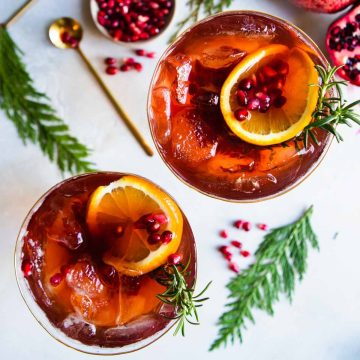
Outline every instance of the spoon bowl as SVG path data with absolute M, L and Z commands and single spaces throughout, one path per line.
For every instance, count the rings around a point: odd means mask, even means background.
M 79 44 L 81 40 L 83 35 L 83 30 L 80 24 L 77 20 L 68 17 L 64 17 L 56 20 L 50 25 L 49 32 L 49 36 L 50 40 L 54 46 L 61 49 L 65 49 L 72 48 L 71 44 L 67 43 L 63 41 L 62 36 L 65 33 L 67 33 L 78 42 Z

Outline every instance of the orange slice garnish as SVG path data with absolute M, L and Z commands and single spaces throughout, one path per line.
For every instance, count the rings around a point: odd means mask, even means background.
M 248 55 L 234 68 L 225 81 L 221 89 L 220 102 L 221 111 L 227 124 L 234 134 L 246 142 L 258 145 L 271 145 L 281 143 L 294 137 L 306 127 L 311 121 L 313 112 L 316 106 L 318 97 L 318 89 L 308 84 L 318 84 L 318 75 L 313 62 L 307 53 L 298 47 L 291 50 L 286 46 L 278 44 L 273 44 L 262 48 Z M 287 102 L 279 108 L 273 107 L 264 113 L 257 111 L 250 111 L 248 117 L 243 121 L 239 121 L 234 114 L 239 105 L 236 93 L 241 80 L 249 78 L 263 68 L 278 59 L 288 63 L 288 72 L 282 90 Z
M 101 186 L 94 191 L 89 201 L 87 215 L 87 224 L 91 233 L 99 238 L 106 229 L 120 227 L 124 230 L 110 245 L 110 250 L 105 253 L 103 257 L 104 262 L 115 267 L 119 272 L 131 276 L 136 276 L 150 272 L 165 263 L 169 255 L 176 252 L 181 242 L 183 227 L 183 219 L 181 211 L 173 199 L 157 186 L 142 178 L 130 174 L 106 186 Z M 172 240 L 166 244 L 150 244 L 148 240 L 149 235 L 146 229 L 138 229 L 135 224 L 141 217 L 147 214 L 160 214 L 164 214 L 167 219 L 166 224 L 162 225 L 161 232 L 167 230 L 172 232 Z

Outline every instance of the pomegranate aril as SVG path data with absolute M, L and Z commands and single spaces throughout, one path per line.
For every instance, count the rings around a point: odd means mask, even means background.
M 155 233 L 151 234 L 150 234 L 147 241 L 148 241 L 148 243 L 152 245 L 159 244 L 161 241 L 161 236 L 159 234 Z
M 182 258 L 182 255 L 177 253 L 175 253 L 170 255 L 169 254 L 167 261 L 169 265 L 177 265 L 181 262 Z
M 123 61 L 125 64 L 132 65 L 135 63 L 135 59 L 131 57 L 127 58 L 124 58 Z
M 219 251 L 225 256 L 228 254 L 231 254 L 230 247 L 225 245 L 223 245 L 219 247 Z
M 120 71 L 125 72 L 129 71 L 132 67 L 132 65 L 128 64 L 123 64 L 122 66 L 121 64 Z
M 240 270 L 238 265 L 236 263 L 232 262 L 230 263 L 229 264 L 229 269 L 234 272 L 237 273 L 239 273 Z
M 274 106 L 278 108 L 280 108 L 285 105 L 285 104 L 287 100 L 288 99 L 284 96 L 282 96 L 278 97 L 278 98 L 274 100 Z
M 271 67 L 267 65 L 263 67 L 262 70 L 263 73 L 266 78 L 272 78 L 276 76 L 277 74 L 277 72 Z
M 242 227 L 243 221 L 244 220 L 237 220 L 234 222 L 234 226 L 239 229 Z
M 228 237 L 228 232 L 225 230 L 221 230 L 219 234 L 221 236 L 219 237 L 226 238 Z
M 261 223 L 256 226 L 261 230 L 265 231 L 268 230 L 268 225 L 264 224 L 265 223 Z
M 257 92 L 255 95 L 255 97 L 261 101 L 261 102 L 265 103 L 269 103 L 270 101 L 270 96 L 267 94 L 263 92 Z
M 243 121 L 249 119 L 250 115 L 247 109 L 239 108 L 241 109 L 237 109 L 234 114 L 235 118 L 239 121 Z
M 242 223 L 242 229 L 245 231 L 249 231 L 251 230 L 251 226 L 250 222 L 246 221 Z
M 251 79 L 244 79 L 240 81 L 239 85 L 239 89 L 244 90 L 249 90 L 253 87 L 253 83 Z
M 118 70 L 117 67 L 113 66 L 108 66 L 106 69 L 106 73 L 109 75 L 113 75 L 117 74 Z
M 152 223 L 148 224 L 146 228 L 149 233 L 155 233 L 159 231 L 160 229 L 160 224 L 157 222 Z
M 22 263 L 22 269 L 23 273 L 26 278 L 32 275 L 32 264 L 30 262 L 26 261 Z
M 173 233 L 171 231 L 167 230 L 165 231 L 161 234 L 161 240 L 162 244 L 167 244 L 171 242 L 173 237 Z
M 252 98 L 248 100 L 247 109 L 250 110 L 258 110 L 258 109 L 260 105 L 260 100 L 257 98 Z
M 62 281 L 64 277 L 62 273 L 57 273 L 52 276 L 51 276 L 49 280 L 51 285 L 54 287 L 58 286 Z
M 105 64 L 110 65 L 115 65 L 117 61 L 116 60 L 115 58 L 111 57 L 107 57 L 105 60 Z
M 242 243 L 240 241 L 234 240 L 232 242 L 231 240 L 231 245 L 233 245 L 235 247 L 240 249 L 242 247 Z
M 250 252 L 246 250 L 242 250 L 241 252 L 240 250 L 240 254 L 244 257 L 246 257 L 250 256 Z
M 151 58 L 155 58 L 156 57 L 156 53 L 154 52 L 148 52 L 146 55 L 146 57 Z
M 224 254 L 225 259 L 228 261 L 232 261 L 233 255 L 230 253 L 226 253 L 228 254 Z
M 133 64 L 135 70 L 139 72 L 141 72 L 143 67 L 141 63 L 136 62 L 136 63 Z
M 236 93 L 239 104 L 239 105 L 244 106 L 246 106 L 248 102 L 247 94 L 246 91 L 242 90 L 237 90 L 237 92 Z

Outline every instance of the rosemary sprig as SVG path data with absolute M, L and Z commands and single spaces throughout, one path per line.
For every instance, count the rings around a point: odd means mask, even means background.
M 236 339 L 243 342 L 243 333 L 248 321 L 254 323 L 253 310 L 258 308 L 273 316 L 273 304 L 279 300 L 279 295 L 284 294 L 291 302 L 296 279 L 301 280 L 305 272 L 309 245 L 313 248 L 318 249 L 318 241 L 309 221 L 314 207 L 310 207 L 298 220 L 293 223 L 277 228 L 268 233 L 255 254 L 256 260 L 250 267 L 232 279 L 226 287 L 230 290 L 229 301 L 226 306 L 227 310 L 220 318 L 218 323 L 220 327 L 217 339 L 212 344 L 209 350 L 214 350 L 222 345 L 226 346 L 229 341 L 233 344 Z
M 33 81 L 29 75 L 21 58 L 22 52 L 13 41 L 5 28 L 0 25 L 0 108 L 2 108 L 7 116 L 14 124 L 23 143 L 26 144 L 28 141 L 39 144 L 42 151 L 51 161 L 55 161 L 62 172 L 78 173 L 92 171 L 92 164 L 87 159 L 91 151 L 74 137 L 70 135 L 68 126 L 56 115 L 55 110 L 51 107 L 45 94 L 39 92 L 34 88 Z
M 194 293 L 194 285 L 189 287 L 185 278 L 188 276 L 188 268 L 190 263 L 190 259 L 185 266 L 183 264 L 175 265 L 164 265 L 157 270 L 154 275 L 155 280 L 167 289 L 161 294 L 157 295 L 160 300 L 166 304 L 173 306 L 176 314 L 172 319 L 178 319 L 178 323 L 174 333 L 176 336 L 180 331 L 183 337 L 185 334 L 185 327 L 186 323 L 194 325 L 199 325 L 199 320 L 197 308 L 202 306 L 202 303 L 210 298 L 201 298 L 202 296 L 207 290 L 211 283 L 210 281 L 203 290 L 195 296 Z
M 181 21 L 177 23 L 177 28 L 175 32 L 169 40 L 170 43 L 174 41 L 181 31 L 187 24 L 191 24 L 198 21 L 201 14 L 208 16 L 222 11 L 226 8 L 230 6 L 234 0 L 187 0 L 187 6 L 189 7 L 190 13 Z
M 350 127 L 352 126 L 352 121 L 360 125 L 360 115 L 355 112 L 355 107 L 360 104 L 360 100 L 356 100 L 348 105 L 343 95 L 342 86 L 348 86 L 348 81 L 340 81 L 334 80 L 334 74 L 342 67 L 330 67 L 326 69 L 322 66 L 316 64 L 316 68 L 321 79 L 321 84 L 310 84 L 310 86 L 315 86 L 319 87 L 319 93 L 317 105 L 315 110 L 313 113 L 313 122 L 306 126 L 302 133 L 305 149 L 309 142 L 309 135 L 314 143 L 318 145 L 318 141 L 314 132 L 312 129 L 319 128 L 333 134 L 338 142 L 343 141 L 343 139 L 337 129 L 337 125 L 344 124 Z M 328 97 L 329 93 L 335 95 L 332 97 Z

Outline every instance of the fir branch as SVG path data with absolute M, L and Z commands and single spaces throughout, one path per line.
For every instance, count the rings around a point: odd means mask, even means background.
M 338 142 L 343 141 L 341 134 L 337 131 L 337 125 L 344 124 L 351 127 L 353 122 L 360 125 L 360 115 L 355 112 L 355 107 L 360 103 L 360 99 L 349 104 L 345 101 L 341 87 L 349 85 L 347 81 L 338 81 L 334 80 L 334 76 L 341 67 L 333 67 L 325 68 L 319 65 L 315 65 L 321 80 L 321 84 L 310 84 L 310 86 L 319 86 L 318 100 L 316 108 L 313 114 L 313 120 L 303 131 L 301 138 L 303 139 L 305 148 L 306 148 L 309 142 L 309 136 L 316 145 L 318 142 L 314 129 L 318 128 L 333 134 Z M 329 94 L 335 94 L 330 98 Z
M 226 8 L 230 6 L 234 0 L 188 0 L 187 5 L 190 11 L 188 15 L 181 21 L 177 23 L 177 28 L 175 32 L 169 40 L 169 43 L 173 42 L 177 37 L 182 30 L 187 24 L 191 24 L 197 22 L 199 19 L 201 14 L 208 16 L 215 14 L 222 11 Z
M 188 276 L 188 268 L 190 263 L 190 259 L 185 267 L 183 264 L 175 265 L 164 265 L 154 272 L 154 278 L 159 284 L 163 285 L 166 289 L 163 293 L 156 296 L 164 303 L 173 306 L 176 314 L 172 319 L 178 319 L 178 323 L 174 333 L 176 336 L 180 331 L 183 337 L 185 334 L 185 327 L 186 323 L 194 325 L 199 325 L 199 319 L 197 311 L 197 308 L 202 306 L 202 303 L 210 298 L 202 298 L 203 295 L 207 290 L 211 283 L 210 281 L 203 290 L 195 296 L 194 293 L 194 285 L 189 287 L 185 278 Z
M 258 308 L 273 316 L 274 311 L 273 306 L 279 299 L 280 294 L 284 294 L 291 302 L 294 291 L 296 279 L 301 280 L 305 272 L 309 245 L 313 248 L 318 249 L 318 243 L 317 238 L 310 224 L 310 220 L 313 209 L 311 206 L 298 220 L 293 223 L 277 228 L 268 233 L 255 254 L 256 258 L 255 263 L 231 280 L 226 287 L 230 290 L 229 301 L 226 305 L 226 312 L 222 314 L 218 323 L 220 327 L 217 339 L 211 344 L 210 351 L 225 345 L 229 342 L 233 343 L 236 339 L 243 342 L 243 332 L 246 328 L 248 322 L 254 323 L 253 310 Z
M 93 171 L 92 165 L 87 159 L 91 151 L 74 137 L 69 134 L 69 127 L 56 114 L 45 94 L 38 92 L 33 85 L 33 81 L 27 72 L 24 64 L 21 58 L 23 54 L 13 41 L 5 28 L 0 26 L 0 107 L 14 124 L 22 141 L 25 145 L 29 141 L 40 146 L 43 153 L 52 161 L 56 162 L 62 173 L 77 173 Z

